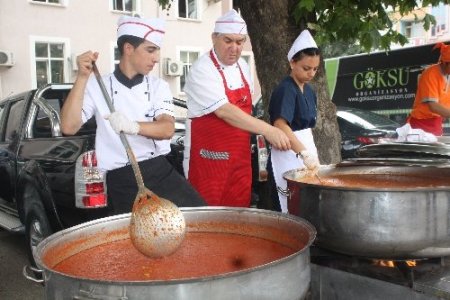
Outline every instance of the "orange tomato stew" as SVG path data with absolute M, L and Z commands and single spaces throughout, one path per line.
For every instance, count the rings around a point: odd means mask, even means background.
M 65 259 L 51 269 L 65 274 L 77 277 L 97 280 L 120 281 L 140 281 L 186 279 L 217 275 L 251 268 L 271 262 L 293 254 L 297 251 L 278 243 L 260 238 L 235 234 L 224 233 L 188 232 L 180 248 L 173 254 L 167 257 L 156 259 L 146 257 L 135 249 L 129 238 L 102 244 L 86 250 L 81 251 Z M 45 256 L 52 256 L 51 249 Z

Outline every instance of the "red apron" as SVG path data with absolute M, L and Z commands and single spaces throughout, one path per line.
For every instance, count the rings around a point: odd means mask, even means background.
M 250 145 L 250 133 L 228 124 L 213 113 L 191 119 L 191 144 L 188 179 L 209 205 L 220 206 L 227 206 L 250 207 L 252 177 Z M 210 57 L 222 77 L 226 95 L 229 102 L 250 115 L 252 106 L 250 88 L 238 64 L 244 87 L 234 90 L 229 89 L 223 72 L 211 50 Z
M 442 136 L 443 134 L 442 117 L 437 117 L 425 119 L 418 119 L 411 117 L 409 117 L 407 121 L 413 129 L 421 129 L 425 131 L 426 132 L 431 133 L 437 136 Z

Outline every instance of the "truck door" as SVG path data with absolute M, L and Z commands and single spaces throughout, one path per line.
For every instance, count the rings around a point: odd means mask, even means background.
M 21 132 L 21 125 L 25 101 L 22 97 L 21 99 L 15 99 L 4 103 L 0 108 L 1 113 L 0 122 L 0 187 L 1 185 L 0 194 L 0 198 L 9 202 L 14 202 L 15 179 L 17 170 L 16 159 Z

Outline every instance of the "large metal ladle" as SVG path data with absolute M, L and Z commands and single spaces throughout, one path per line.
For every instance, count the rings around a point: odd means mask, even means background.
M 172 202 L 166 199 L 161 198 L 145 187 L 139 167 L 133 152 L 124 133 L 120 131 L 120 139 L 125 148 L 137 182 L 138 188 L 138 192 L 134 201 L 131 217 L 130 228 L 130 237 L 133 244 L 140 252 L 149 257 L 156 258 L 170 255 L 179 248 L 185 236 L 186 226 L 184 216 L 178 207 Z M 93 71 L 100 88 L 111 113 L 115 110 L 109 95 L 105 87 L 95 62 L 93 62 Z

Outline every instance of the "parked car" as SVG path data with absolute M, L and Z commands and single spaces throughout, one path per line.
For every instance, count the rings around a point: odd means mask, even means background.
M 351 158 L 357 156 L 356 151 L 361 147 L 366 145 L 379 143 L 380 139 L 392 138 L 397 136 L 395 129 L 401 127 L 401 125 L 385 116 L 366 110 L 361 110 L 361 109 L 338 106 L 337 109 L 337 121 L 340 129 L 341 137 L 341 153 L 342 159 Z

